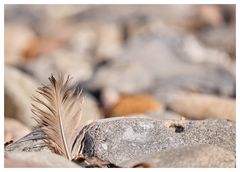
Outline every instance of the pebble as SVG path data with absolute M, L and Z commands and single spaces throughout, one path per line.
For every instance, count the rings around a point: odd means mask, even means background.
M 12 118 L 5 117 L 4 120 L 4 143 L 8 142 L 12 140 L 15 141 L 30 133 L 31 131 L 30 129 L 17 120 Z
M 236 100 L 231 98 L 222 97 L 206 94 L 205 94 L 183 92 L 181 93 L 177 93 L 170 98 L 169 100 L 168 107 L 175 112 L 180 114 L 185 117 L 189 119 L 193 119 L 198 120 L 209 118 L 221 118 L 228 119 L 234 121 L 236 120 Z
M 24 124 L 28 127 L 33 128 L 31 127 L 36 126 L 36 123 L 34 119 L 33 120 L 33 115 L 31 111 L 31 101 L 32 103 L 31 97 L 35 92 L 35 90 L 39 87 L 39 83 L 30 76 L 13 67 L 9 66 L 5 66 L 4 81 L 5 79 L 4 88 L 4 111 L 5 117 L 11 117 L 18 120 Z

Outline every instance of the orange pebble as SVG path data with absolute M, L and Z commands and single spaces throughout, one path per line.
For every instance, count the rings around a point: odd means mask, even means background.
M 127 116 L 132 114 L 141 113 L 142 113 L 153 110 L 161 110 L 161 106 L 158 102 L 148 95 L 144 94 L 138 94 L 136 95 L 132 95 L 124 96 L 120 97 L 119 101 L 114 105 L 110 111 L 109 116 L 113 116 L 111 117 L 118 116 Z

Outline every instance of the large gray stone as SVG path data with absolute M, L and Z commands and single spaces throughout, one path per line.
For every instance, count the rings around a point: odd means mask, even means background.
M 212 119 L 200 121 L 190 121 L 184 120 L 180 121 L 168 120 L 161 120 L 161 121 L 143 118 L 112 118 L 100 120 L 87 126 L 87 131 L 85 134 L 85 138 L 83 152 L 89 156 L 95 156 L 101 159 L 109 161 L 117 165 L 125 161 L 140 157 L 165 150 L 169 150 L 181 146 L 188 146 L 198 144 L 208 144 L 218 146 L 235 154 L 235 123 L 225 120 Z
M 141 157 L 150 156 L 157 152 L 168 151 L 183 146 L 189 147 L 198 144 L 202 144 L 213 145 L 232 153 L 235 157 L 235 142 L 236 134 L 235 123 L 230 121 L 219 119 L 211 119 L 199 121 L 177 120 L 157 120 L 146 118 L 109 118 L 96 121 L 84 127 L 80 133 L 84 135 L 83 146 L 83 153 L 87 156 L 91 157 L 93 156 L 110 162 L 114 164 L 119 165 Z M 44 134 L 39 130 L 38 130 L 21 139 L 15 143 L 8 145 L 5 149 L 5 151 L 39 151 L 46 150 L 51 151 L 43 141 L 38 139 Z M 82 143 L 80 139 L 78 143 Z

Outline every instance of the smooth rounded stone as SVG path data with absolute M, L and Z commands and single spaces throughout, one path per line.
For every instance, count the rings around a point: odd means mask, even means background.
M 139 113 L 143 113 L 154 110 L 163 111 L 163 106 L 157 101 L 147 94 L 136 94 L 132 95 L 129 95 L 121 96 L 118 101 L 114 104 L 110 110 L 108 115 L 112 117 L 123 116 L 130 116 L 133 114 Z
M 5 117 L 4 120 L 4 143 L 5 143 L 12 140 L 15 141 L 21 138 L 27 134 L 31 132 L 31 130 L 20 122 L 12 118 Z
M 36 121 L 33 119 L 33 115 L 30 109 L 31 109 L 31 101 L 32 103 L 31 97 L 39 86 L 38 82 L 28 75 L 13 67 L 7 66 L 5 66 L 4 79 L 5 80 L 4 87 L 4 116 L 6 117 L 10 117 L 14 118 L 18 120 L 30 128 L 36 125 Z
M 38 167 L 53 168 L 80 168 L 80 166 L 64 157 L 60 156 L 56 154 L 43 151 L 41 152 L 9 152 L 5 153 L 5 160 L 4 158 L 5 163 L 4 164 L 5 168 L 30 167 L 34 168 Z
M 182 44 L 182 53 L 181 51 L 182 57 L 186 58 L 186 59 L 196 63 L 204 63 L 213 64 L 221 66 L 226 69 L 233 73 L 234 77 L 235 71 L 235 67 L 233 66 L 237 65 L 233 62 L 232 61 L 230 57 L 227 53 L 228 52 L 220 49 L 217 49 L 217 47 L 213 48 L 205 46 L 204 44 L 199 41 L 196 37 L 192 35 L 189 35 L 185 37 Z M 229 33 L 231 32 L 230 30 Z
M 133 63 L 119 63 L 117 62 L 112 65 L 105 65 L 105 67 L 101 67 L 95 74 L 91 79 L 85 86 L 91 90 L 97 90 L 107 88 L 111 88 L 115 90 L 120 93 L 124 93 L 128 94 L 133 93 L 137 93 L 150 87 L 153 83 L 153 78 L 151 74 L 144 68 L 141 65 Z
M 5 64 L 18 64 L 24 61 L 23 54 L 22 54 L 27 46 L 30 42 L 30 41 L 36 37 L 31 29 L 22 24 L 6 24 L 4 30 L 5 30 L 4 35 L 4 48 L 5 56 L 4 60 Z
M 236 30 L 233 28 L 235 27 L 217 27 L 217 28 L 206 30 L 200 32 L 196 34 L 199 39 L 205 44 L 208 46 L 222 50 L 226 52 L 234 59 L 236 59 Z
M 89 61 L 88 62 L 88 57 L 83 56 L 63 50 L 59 50 L 54 52 L 50 54 L 41 56 L 28 61 L 28 62 L 21 65 L 20 68 L 36 77 L 40 82 L 45 84 L 48 83 L 48 78 L 45 76 L 50 76 L 51 74 L 55 75 L 61 72 L 66 75 L 68 74 L 72 77 L 79 82 L 82 82 L 90 78 L 92 74 L 93 70 L 91 65 Z
M 207 168 L 235 168 L 236 166 L 236 160 L 235 155 L 231 152 L 216 146 L 204 144 L 195 144 L 197 145 L 185 146 L 179 146 L 179 147 L 168 150 L 164 150 L 160 152 L 151 154 L 136 158 L 137 159 L 132 159 L 126 162 L 121 163 L 120 166 L 125 167 L 131 167 L 137 164 L 143 163 L 148 165 L 151 168 Z
M 221 12 L 221 6 L 215 5 L 201 5 L 198 10 L 199 10 L 199 18 L 201 18 L 202 22 L 204 22 L 206 25 L 214 27 L 218 27 L 224 24 L 224 17 Z
M 122 33 L 121 27 L 118 24 L 110 22 L 93 22 L 88 21 L 79 23 L 78 24 L 75 28 L 75 33 L 70 37 L 69 42 L 71 49 L 77 53 L 82 52 L 91 54 L 93 61 L 93 63 L 98 63 L 102 61 L 111 59 L 112 58 L 121 50 L 123 42 Z
M 108 118 L 92 123 L 84 129 L 86 129 L 84 143 L 83 152 L 89 156 L 95 156 L 101 159 L 109 161 L 112 163 L 117 165 L 123 162 L 153 153 L 160 152 L 164 150 L 169 150 L 181 146 L 188 146 L 198 144 L 208 144 L 218 146 L 235 154 L 235 149 L 236 145 L 235 141 L 236 133 L 236 126 L 234 122 L 220 119 L 212 119 L 200 121 L 177 120 L 155 120 L 147 118 Z
M 97 46 L 97 40 L 98 36 L 96 32 L 92 26 L 91 28 L 91 25 L 87 23 L 84 23 L 79 26 L 80 27 L 75 28 L 75 33 L 69 37 L 68 43 L 72 50 L 73 51 L 77 53 L 84 53 L 88 52 L 89 53 L 93 53 L 95 50 Z
M 171 96 L 168 101 L 168 107 L 172 110 L 180 114 L 189 119 L 199 119 L 214 118 L 214 117 L 227 119 L 235 121 L 236 119 L 236 100 L 234 99 L 215 96 L 213 95 L 203 94 L 184 92 L 180 92 Z
M 47 14 L 48 17 L 54 20 L 55 19 L 64 19 L 85 11 L 86 10 L 92 7 L 92 5 L 86 4 L 77 5 L 75 4 L 70 4 L 66 5 L 50 5 L 42 6 L 40 5 L 42 8 L 46 10 Z M 58 11 L 58 13 L 55 12 Z
M 122 37 L 122 32 L 119 25 L 107 23 L 104 24 L 99 24 L 97 28 L 99 29 L 97 30 L 98 36 L 98 45 L 96 51 L 96 56 L 104 60 L 109 59 L 113 57 L 118 53 L 119 53 L 122 47 L 123 40 Z

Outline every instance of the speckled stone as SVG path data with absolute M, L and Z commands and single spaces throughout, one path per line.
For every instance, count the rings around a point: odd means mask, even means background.
M 84 148 L 83 152 L 91 156 L 95 156 L 111 162 L 115 164 L 119 164 L 126 161 L 146 155 L 165 150 L 169 150 L 181 146 L 188 146 L 198 144 L 208 144 L 218 146 L 235 154 L 235 123 L 226 120 L 216 119 L 212 119 L 199 121 L 177 120 L 179 121 L 169 120 L 156 120 L 144 118 L 111 118 L 107 119 L 104 119 L 86 126 L 87 130 L 85 134 Z
M 235 158 L 236 132 L 236 126 L 235 122 L 223 119 L 191 120 L 157 120 L 149 118 L 123 117 L 119 117 L 117 118 L 109 118 L 95 121 L 83 128 L 79 134 L 83 134 L 83 153 L 87 156 L 91 157 L 93 156 L 112 163 L 118 165 L 138 159 L 151 155 L 180 148 L 180 153 L 182 146 L 188 147 L 201 144 L 211 145 L 217 149 L 222 149 L 225 151 L 230 152 Z M 48 147 L 39 138 L 43 133 L 39 130 L 31 133 L 15 143 L 8 145 L 5 149 L 5 151 L 39 151 L 46 150 L 50 151 Z M 214 155 L 209 155 L 210 157 L 214 157 Z M 81 142 L 80 139 L 77 144 Z

